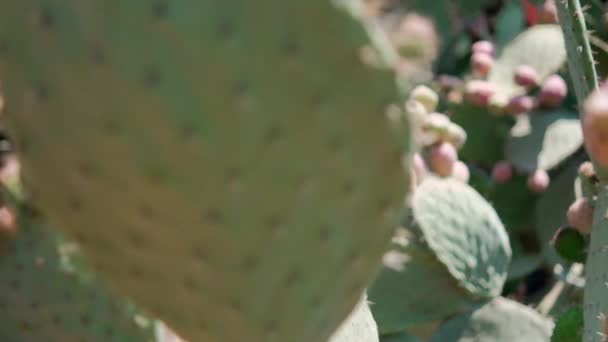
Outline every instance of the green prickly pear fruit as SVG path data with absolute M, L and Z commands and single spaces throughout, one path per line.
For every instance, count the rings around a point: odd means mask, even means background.
M 584 234 L 589 234 L 591 231 L 593 220 L 593 210 L 594 206 L 590 199 L 583 197 L 576 200 L 569 208 L 567 212 L 567 216 L 569 225 L 576 229 L 580 232 Z
M 354 307 L 364 289 L 381 266 L 382 255 L 397 224 L 406 184 L 400 158 L 411 139 L 407 136 L 394 140 L 382 111 L 396 96 L 393 75 L 364 68 L 357 52 L 368 41 L 360 24 L 335 8 L 336 1 L 132 1 L 128 0 L 60 1 L 9 0 L 0 2 L 0 40 L 5 47 L 0 55 L 0 73 L 6 97 L 7 122 L 21 157 L 28 198 L 50 221 L 76 237 L 85 254 L 112 287 L 176 329 L 179 334 L 192 341 L 276 341 L 305 342 L 326 340 Z
M 561 76 L 557 75 L 552 75 L 543 83 L 540 91 L 539 98 L 539 105 L 550 108 L 559 106 L 566 96 L 567 94 L 567 84 Z
M 534 68 L 530 66 L 526 65 L 519 65 L 514 70 L 514 80 L 516 84 L 526 88 L 529 88 L 537 86 L 539 78 L 538 74 Z
M 419 102 L 424 106 L 427 112 L 434 112 L 436 109 L 439 101 L 439 97 L 437 93 L 428 87 L 421 85 L 413 89 L 411 93 L 410 98 Z

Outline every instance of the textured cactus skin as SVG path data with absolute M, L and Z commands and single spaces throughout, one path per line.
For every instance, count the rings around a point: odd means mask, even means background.
M 585 320 L 583 338 L 585 342 L 603 341 L 607 333 L 608 297 L 608 268 L 606 264 L 608 237 L 608 188 L 606 184 L 608 171 L 595 165 L 595 169 L 602 184 L 598 192 L 598 198 L 596 204 L 585 273 L 587 274 L 585 287 L 584 304 L 584 316 Z M 588 38 L 584 14 L 581 5 L 578 0 L 570 0 L 566 1 L 556 1 L 560 20 L 566 43 L 568 54 L 569 69 L 575 88 L 577 100 L 580 108 L 589 94 L 598 87 L 596 70 Z
M 381 111 L 394 92 L 391 76 L 367 70 L 358 61 L 355 49 L 366 40 L 363 33 L 348 16 L 339 14 L 328 1 L 202 1 L 188 2 L 118 0 L 93 1 L 17 0 L 1 2 L 0 39 L 6 47 L 0 59 L 0 76 L 5 84 L 8 123 L 19 147 L 30 198 L 52 221 L 77 237 L 85 253 L 111 284 L 193 341 L 273 341 L 325 341 L 356 304 L 361 293 L 379 267 L 381 255 L 392 234 L 406 187 L 399 150 L 388 133 Z
M 121 299 L 113 295 L 92 271 L 83 258 L 76 244 L 57 232 L 38 217 L 34 216 L 27 210 L 23 210 L 20 219 L 20 232 L 15 240 L 2 240 L 0 247 L 0 270 L 2 277 L 0 284 L 0 310 L 2 317 L 0 324 L 0 340 L 5 341 L 34 342 L 41 341 L 64 341 L 68 342 L 91 341 L 128 341 L 139 342 L 164 341 L 156 338 L 156 329 L 163 323 L 145 318 L 132 305 L 123 303 Z

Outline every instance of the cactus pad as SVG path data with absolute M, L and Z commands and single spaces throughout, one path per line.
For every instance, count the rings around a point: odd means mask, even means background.
M 507 141 L 505 154 L 515 167 L 522 171 L 531 172 L 537 169 L 549 170 L 559 165 L 583 146 L 583 136 L 578 113 L 558 112 L 548 114 L 540 113 L 533 113 L 519 116 L 518 122 L 513 128 Z
M 519 65 L 527 65 L 535 69 L 541 81 L 557 71 L 566 61 L 566 53 L 564 40 L 561 29 L 558 25 L 548 24 L 543 25 L 536 25 L 528 29 L 520 34 L 506 46 L 492 68 L 488 77 L 488 80 L 496 85 L 498 90 L 496 95 L 507 100 L 511 97 L 517 95 L 521 95 L 525 93 L 524 88 L 517 85 L 514 80 L 515 70 Z
M 20 218 L 19 235 L 13 240 L 2 240 L 0 247 L 0 270 L 3 279 L 0 283 L 0 310 L 2 317 L 0 324 L 0 336 L 3 341 L 35 342 L 42 341 L 61 341 L 69 342 L 90 341 L 95 342 L 118 341 L 149 342 L 154 341 L 165 342 L 158 333 L 165 329 L 161 322 L 146 318 L 132 305 L 113 295 L 94 274 L 79 251 L 77 244 L 56 232 L 39 218 L 24 210 Z
M 499 295 L 502 289 L 511 257 L 511 250 L 508 237 L 504 227 L 491 205 L 471 187 L 461 182 L 447 179 L 429 178 L 416 189 L 412 199 L 413 215 L 429 246 L 457 281 L 475 296 L 490 298 Z
M 188 340 L 216 342 L 243 341 L 321 341 L 327 339 L 357 303 L 361 293 L 379 267 L 381 256 L 397 223 L 398 209 L 407 185 L 401 165 L 400 149 L 389 133 L 382 109 L 396 95 L 391 75 L 366 69 L 358 59 L 357 50 L 367 39 L 360 25 L 326 1 L 220 1 L 202 0 L 191 2 L 116 0 L 85 1 L 13 0 L 0 3 L 0 74 L 7 101 L 7 121 L 23 160 L 24 178 L 30 199 L 52 222 L 74 235 L 95 267 L 117 289 L 172 326 Z
M 516 302 L 499 297 L 486 305 L 472 312 L 454 317 L 445 322 L 432 337 L 431 342 L 453 341 L 458 342 L 483 342 L 487 341 L 500 342 L 524 341 L 529 342 L 549 342 L 553 323 L 534 310 Z
M 332 336 L 328 342 L 378 342 L 379 338 L 378 329 L 369 307 L 366 296 L 364 296 L 348 318 Z

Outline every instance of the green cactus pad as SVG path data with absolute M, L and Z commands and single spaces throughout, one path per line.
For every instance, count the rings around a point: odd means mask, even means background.
M 165 342 L 161 335 L 165 328 L 161 322 L 147 318 L 132 305 L 113 295 L 95 275 L 81 254 L 77 244 L 52 229 L 39 218 L 24 210 L 20 216 L 19 232 L 14 240 L 2 240 L 0 246 L 0 271 L 2 278 L 0 285 L 0 309 L 2 316 L 0 323 L 0 336 L 2 341 L 36 342 L 45 341 L 77 342 L 81 341 L 102 342 L 117 341 L 149 342 L 154 341 Z
M 536 112 L 529 115 L 521 115 L 512 130 L 505 147 L 505 153 L 507 157 L 517 169 L 527 172 L 531 172 L 537 169 L 551 170 L 560 164 L 583 146 L 583 136 L 578 114 L 569 112 L 558 112 L 548 113 Z
M 561 314 L 557 320 L 551 337 L 551 342 L 581 342 L 583 339 L 584 317 L 582 308 L 571 308 Z
M 476 296 L 490 298 L 499 295 L 502 289 L 511 257 L 511 250 L 508 237 L 503 225 L 495 211 L 489 203 L 471 187 L 455 180 L 434 178 L 429 178 L 415 190 L 412 200 L 413 214 L 418 226 L 430 248 L 434 251 L 438 258 L 447 268 L 452 276 L 466 289 Z
M 516 341 L 535 342 L 548 342 L 550 339 L 553 323 L 532 309 L 516 302 L 499 297 L 486 305 L 470 313 L 460 315 L 450 319 L 441 326 L 432 338 L 430 342 L 442 342 L 446 341 L 455 342 L 512 342 Z
M 510 118 L 497 116 L 490 113 L 487 108 L 467 103 L 450 103 L 448 109 L 452 121 L 462 127 L 467 133 L 467 141 L 463 147 L 459 152 L 459 156 L 463 159 L 488 164 L 490 165 L 502 159 L 504 151 L 503 147 L 513 122 Z
M 439 320 L 451 315 L 469 310 L 477 304 L 476 300 L 460 286 L 429 248 L 415 229 L 399 228 L 388 251 L 383 258 L 385 266 L 368 291 L 371 309 L 381 334 L 395 334 L 416 326 Z
M 366 296 L 365 295 L 347 319 L 332 336 L 328 342 L 379 342 L 379 337 L 378 328 L 369 307 Z
M 6 97 L 7 121 L 23 160 L 25 182 L 32 202 L 55 224 L 75 236 L 93 265 L 117 289 L 192 341 L 319 341 L 326 340 L 358 302 L 360 294 L 380 268 L 382 255 L 395 229 L 407 184 L 401 165 L 401 150 L 389 132 L 383 109 L 396 95 L 392 74 L 369 70 L 359 61 L 358 48 L 368 41 L 360 25 L 326 1 L 152 1 L 118 0 L 76 1 L 50 0 L 8 0 L 0 3 L 0 73 Z
M 535 69 L 541 82 L 556 71 L 566 62 L 566 53 L 563 35 L 561 29 L 558 25 L 548 24 L 536 25 L 519 34 L 511 43 L 505 46 L 502 52 L 495 62 L 488 76 L 488 80 L 496 85 L 497 89 L 496 97 L 508 100 L 512 96 L 524 94 L 526 90 L 514 82 L 515 68 L 521 65 L 527 65 Z

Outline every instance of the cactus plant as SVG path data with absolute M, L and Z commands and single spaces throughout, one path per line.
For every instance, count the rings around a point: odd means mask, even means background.
M 379 268 L 381 256 L 398 221 L 398 205 L 407 189 L 401 165 L 401 146 L 393 139 L 381 111 L 396 91 L 391 74 L 365 68 L 357 58 L 356 49 L 367 40 L 361 25 L 327 1 L 299 2 L 218 2 L 205 0 L 185 4 L 166 1 L 94 1 L 86 4 L 60 1 L 10 1 L 1 3 L 0 39 L 8 48 L 0 60 L 0 72 L 7 100 L 7 125 L 16 142 L 24 168 L 27 201 L 39 208 L 52 224 L 58 225 L 76 237 L 86 256 L 116 291 L 135 300 L 148 312 L 166 321 L 186 338 L 199 341 L 241 341 L 245 334 L 250 341 L 320 341 L 328 337 L 357 303 L 361 292 Z M 308 19 L 314 15 L 320 23 L 312 30 Z M 407 148 L 410 139 L 401 137 Z

